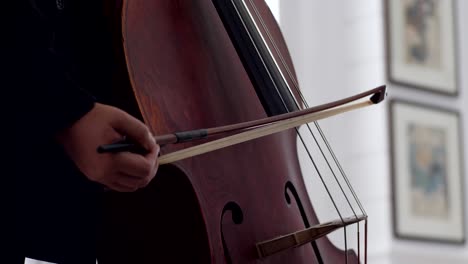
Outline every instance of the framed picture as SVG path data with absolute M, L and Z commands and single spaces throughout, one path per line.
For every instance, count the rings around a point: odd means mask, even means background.
M 458 94 L 457 68 L 455 32 L 454 0 L 386 0 L 386 18 L 387 72 L 389 81 L 398 84 L 453 96 Z
M 465 243 L 464 210 L 464 187 L 462 156 L 461 128 L 459 114 L 455 112 L 399 100 L 391 100 L 390 105 L 390 114 L 392 165 L 393 225 L 394 233 L 397 238 L 428 240 L 456 243 Z

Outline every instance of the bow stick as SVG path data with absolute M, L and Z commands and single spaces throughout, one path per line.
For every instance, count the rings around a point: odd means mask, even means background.
M 384 85 L 373 89 L 347 98 L 306 109 L 265 118 L 241 123 L 218 127 L 180 132 L 158 136 L 155 137 L 156 142 L 161 145 L 182 143 L 207 138 L 211 136 L 236 132 L 238 134 L 227 136 L 223 138 L 160 156 L 159 161 L 159 165 L 170 163 L 216 150 L 262 137 L 273 134 L 305 124 L 323 119 L 343 113 L 379 103 L 385 99 L 386 93 L 386 86 Z M 144 149 L 133 143 L 124 140 L 113 144 L 99 146 L 97 150 L 99 153 L 118 152 L 125 151 L 144 152 Z M 356 103 L 355 102 L 368 96 L 372 96 L 368 100 Z

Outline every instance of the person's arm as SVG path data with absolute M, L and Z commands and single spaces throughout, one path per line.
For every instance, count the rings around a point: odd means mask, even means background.
M 14 90 L 15 96 L 21 116 L 34 127 L 41 128 L 37 131 L 43 136 L 53 135 L 72 124 L 92 109 L 95 102 L 94 97 L 75 84 L 67 75 L 53 48 L 51 41 L 54 37 L 53 25 L 50 24 L 46 15 L 33 5 L 34 1 L 22 0 L 15 0 L 14 32 L 13 41 L 14 46 L 9 55 L 13 60 L 13 72 L 14 76 L 10 76 L 13 80 L 14 87 L 8 87 Z M 48 1 L 52 4 L 56 1 Z
M 53 32 L 50 27 L 30 5 L 34 1 L 22 0 L 13 0 L 18 5 L 13 11 L 16 15 L 14 20 L 13 47 L 7 55 L 13 59 L 8 64 L 12 72 L 8 79 L 12 81 L 7 89 L 14 92 L 14 96 L 6 96 L 15 101 L 16 106 L 15 111 L 18 134 L 26 136 L 19 141 L 54 140 L 60 144 L 79 169 L 89 180 L 98 182 L 114 190 L 121 191 L 134 191 L 147 185 L 155 175 L 158 168 L 157 156 L 160 150 L 147 126 L 139 120 L 117 108 L 95 102 L 94 98 L 79 87 L 67 76 L 48 41 L 52 39 Z M 112 154 L 97 154 L 97 147 L 102 144 L 108 144 L 123 138 L 123 135 L 138 143 L 146 149 L 147 153 L 143 155 L 128 152 Z M 19 149 L 19 159 L 23 158 Z M 52 4 L 56 1 L 47 1 Z

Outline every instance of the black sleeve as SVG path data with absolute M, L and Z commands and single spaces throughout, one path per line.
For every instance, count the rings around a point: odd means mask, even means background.
M 13 27 L 14 29 L 12 41 L 13 46 L 8 55 L 12 57 L 12 74 L 8 77 L 12 82 L 13 87 L 7 87 L 13 91 L 16 106 L 17 122 L 24 122 L 42 136 L 50 136 L 62 129 L 69 126 L 92 109 L 95 102 L 95 98 L 77 85 L 67 74 L 62 65 L 59 57 L 51 46 L 55 33 L 51 24 L 33 5 L 34 1 L 24 0 L 15 0 Z M 24 125 L 19 127 L 24 130 Z M 48 1 L 53 3 L 56 1 Z

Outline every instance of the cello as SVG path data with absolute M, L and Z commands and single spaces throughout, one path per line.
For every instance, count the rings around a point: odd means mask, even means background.
M 297 128 L 284 131 L 198 156 L 161 165 L 155 178 L 147 187 L 134 193 L 105 193 L 103 212 L 103 223 L 99 244 L 99 263 L 355 263 L 359 263 L 367 255 L 366 250 L 340 250 L 325 235 L 339 228 L 343 230 L 346 242 L 346 225 L 367 222 L 367 215 L 361 205 L 347 218 L 337 210 L 338 220 L 327 223 L 320 223 L 308 195 L 298 158 L 296 142 L 305 143 Z M 114 38 L 114 48 L 117 65 L 114 75 L 115 99 L 116 105 L 145 122 L 155 135 L 169 135 L 175 131 L 188 131 L 200 128 L 225 126 L 295 112 L 308 107 L 299 89 L 292 61 L 278 25 L 263 0 L 198 0 L 194 1 L 164 0 L 109 0 L 105 4 Z M 179 151 L 209 141 L 203 138 L 194 143 L 185 139 L 177 144 L 165 144 L 161 149 L 162 155 Z M 317 123 L 315 124 L 327 147 L 319 151 L 331 151 L 334 162 L 338 162 Z M 365 242 L 358 233 L 359 245 Z M 338 173 L 343 174 L 342 167 L 338 165 Z M 347 180 L 347 186 L 356 198 Z

